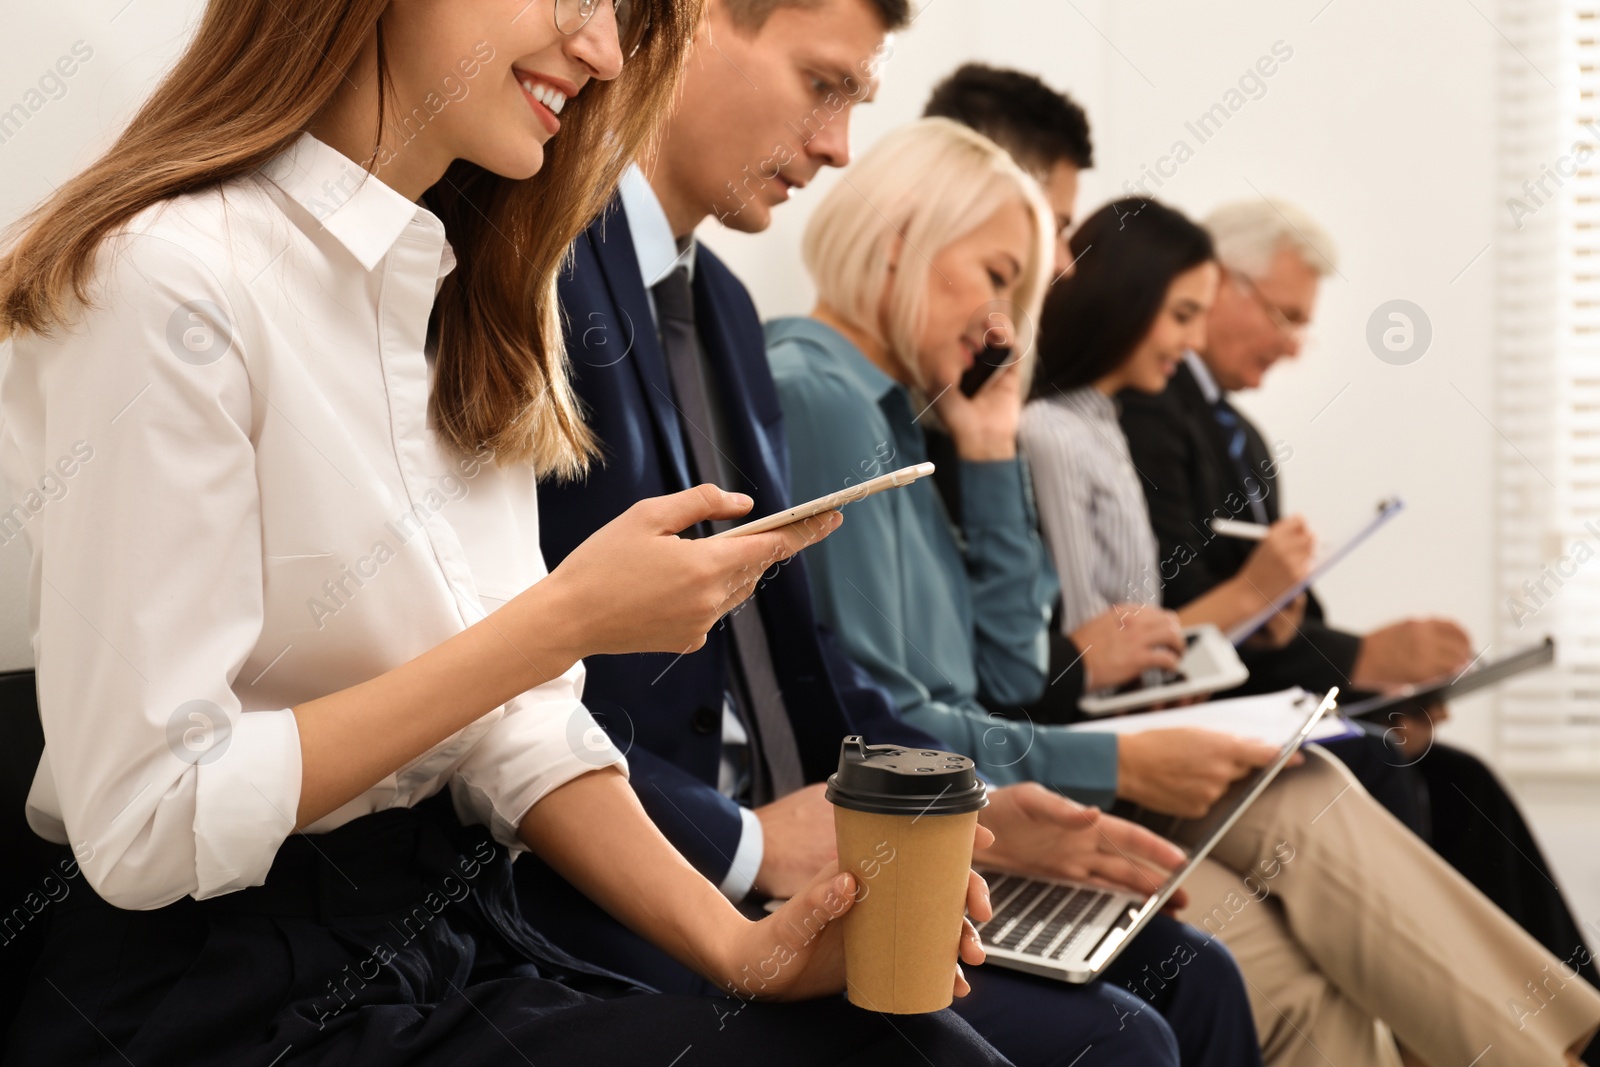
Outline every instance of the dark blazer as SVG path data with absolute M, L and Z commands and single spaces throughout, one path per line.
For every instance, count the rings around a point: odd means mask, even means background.
M 1226 436 L 1188 365 L 1181 365 L 1165 392 L 1153 396 L 1129 390 L 1119 395 L 1121 422 L 1142 480 L 1158 545 L 1164 605 L 1178 609 L 1236 573 L 1254 547 L 1252 542 L 1214 535 L 1206 522 L 1214 515 L 1253 521 L 1249 495 L 1260 498 L 1270 522 L 1280 518 L 1277 468 L 1293 454 L 1285 445 L 1271 450 L 1255 426 L 1234 408 L 1247 435 L 1243 459 L 1251 483 L 1246 484 L 1228 454 Z M 1240 649 L 1241 657 L 1252 675 L 1240 692 L 1265 692 L 1296 685 L 1315 690 L 1337 685 L 1347 690 L 1362 637 L 1329 627 L 1314 594 L 1309 597 L 1301 634 L 1281 650 Z
M 573 262 L 558 280 L 575 386 L 604 457 L 583 482 L 540 487 L 540 536 L 547 563 L 553 568 L 585 538 L 640 499 L 690 488 L 689 470 L 667 370 L 624 211 L 618 200 L 575 242 Z M 703 649 L 688 655 L 649 654 L 589 657 L 583 701 L 627 753 L 633 786 L 653 820 L 684 855 L 715 884 L 725 879 L 743 828 L 738 806 L 715 789 L 721 756 L 722 707 L 730 648 L 724 623 L 711 632 Z M 816 621 L 803 562 L 797 557 L 769 572 L 756 596 L 808 783 L 822 780 L 836 768 L 841 738 L 857 731 L 873 742 L 928 747 L 938 742 L 899 720 L 888 696 L 840 653 Z M 758 314 L 745 288 L 716 256 L 701 245 L 693 274 L 698 329 L 728 421 L 741 484 L 729 487 L 752 495 L 756 517 L 790 506 L 787 446 Z M 562 928 L 545 931 L 564 946 L 658 986 L 671 986 L 682 970 L 630 934 L 530 858 L 517 864 L 527 891 L 541 893 L 540 909 L 562 904 Z

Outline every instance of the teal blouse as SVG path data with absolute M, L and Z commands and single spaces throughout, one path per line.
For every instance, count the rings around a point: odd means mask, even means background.
M 984 709 L 977 693 L 995 705 L 1024 705 L 1038 699 L 1047 684 L 1047 626 L 1058 586 L 1039 535 L 1027 477 L 1020 460 L 960 463 L 961 522 L 953 525 L 931 479 L 850 504 L 841 528 L 805 553 L 819 618 L 837 632 L 850 657 L 888 691 L 907 720 L 975 759 L 983 772 L 997 784 L 1036 780 L 1087 804 L 1110 805 L 1116 788 L 1116 737 L 1009 719 Z M 784 414 L 794 500 L 812 499 L 926 459 L 925 441 L 909 391 L 875 366 L 843 335 L 811 318 L 784 318 L 766 325 L 768 353 Z

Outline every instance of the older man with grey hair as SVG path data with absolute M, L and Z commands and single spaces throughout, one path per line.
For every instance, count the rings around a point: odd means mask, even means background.
M 1301 353 L 1323 278 L 1336 272 L 1337 247 L 1322 227 L 1292 203 L 1258 198 L 1221 207 L 1206 219 L 1224 275 L 1208 317 L 1205 349 L 1189 353 L 1162 395 L 1123 394 L 1121 421 L 1142 479 L 1163 562 L 1163 606 L 1176 610 L 1236 573 L 1256 546 L 1252 542 L 1214 535 L 1208 522 L 1214 516 L 1269 524 L 1300 521 L 1281 517 L 1278 472 L 1294 452 L 1289 442 L 1268 443 L 1255 426 L 1229 402 L 1229 393 L 1258 387 L 1274 364 Z M 1593 958 L 1517 807 L 1486 766 L 1469 754 L 1433 741 L 1432 727 L 1445 710 L 1435 705 L 1382 725 L 1398 752 L 1391 753 L 1374 737 L 1330 745 L 1380 801 L 1432 843 L 1437 852 L 1551 951 L 1596 984 Z M 1337 684 L 1346 694 L 1430 680 L 1464 668 L 1474 656 L 1467 634 L 1455 621 L 1435 618 L 1409 618 L 1361 635 L 1331 627 L 1313 593 L 1307 595 L 1291 627 L 1282 627 L 1270 645 L 1240 649 L 1251 674 L 1249 691 L 1269 691 L 1297 685 L 1318 691 Z M 1585 1062 L 1600 1063 L 1600 1042 Z
M 1213 513 L 1269 525 L 1280 520 L 1276 472 L 1293 451 L 1289 442 L 1270 449 L 1256 427 L 1229 403 L 1228 393 L 1259 387 L 1271 366 L 1300 352 L 1315 309 L 1320 281 L 1336 269 L 1336 246 L 1321 227 L 1293 204 L 1260 199 L 1223 206 L 1206 219 L 1223 268 L 1223 281 L 1208 318 L 1205 350 L 1189 354 L 1166 393 L 1145 403 L 1126 397 L 1123 422 L 1144 480 L 1163 559 L 1193 557 L 1166 582 L 1166 607 L 1180 607 L 1236 572 L 1254 547 L 1250 542 L 1211 536 L 1206 521 Z M 1429 680 L 1465 667 L 1474 655 L 1466 632 L 1446 619 L 1407 619 L 1360 636 L 1327 627 L 1314 597 L 1307 599 L 1298 633 L 1280 648 L 1252 650 L 1252 688 L 1265 691 L 1291 684 L 1371 691 Z

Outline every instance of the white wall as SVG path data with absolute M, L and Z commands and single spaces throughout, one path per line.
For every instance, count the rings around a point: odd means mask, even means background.
M 1295 448 L 1284 474 L 1286 501 L 1332 540 L 1363 521 L 1378 497 L 1399 492 L 1409 504 L 1403 516 L 1318 588 L 1336 620 L 1359 629 L 1416 611 L 1446 613 L 1461 619 L 1482 645 L 1492 630 L 1492 428 L 1472 407 L 1490 413 L 1493 250 L 1495 148 L 1495 31 L 1468 5 L 1379 5 L 1363 0 L 1243 0 L 1204 4 L 1123 0 L 1022 0 L 1004 5 L 932 0 L 896 44 L 878 101 L 860 113 L 852 139 L 857 153 L 888 129 L 917 116 L 934 81 L 967 57 L 1029 69 L 1072 93 L 1089 111 L 1098 162 L 1080 194 L 1080 218 L 1186 140 L 1194 155 L 1152 193 L 1198 215 L 1228 200 L 1267 194 L 1296 200 L 1332 231 L 1342 251 L 1340 274 L 1325 284 L 1314 346 L 1297 364 L 1279 367 L 1261 392 L 1241 399 L 1271 437 Z M 772 231 L 754 238 L 706 226 L 701 233 L 750 285 L 765 316 L 805 311 L 812 296 L 797 253 L 809 207 L 832 183 L 823 178 L 778 212 Z M 1377 305 L 1397 297 L 1419 303 L 1434 325 L 1432 347 L 1419 362 L 1403 367 L 1380 362 L 1365 344 L 1366 319 Z M 1293 54 L 1204 144 L 1187 128 L 1280 40 Z M 1462 702 L 1449 731 L 1453 740 L 1483 749 L 1491 733 L 1487 702 Z
M 117 0 L 108 3 L 71 0 L 46 5 L 0 0 L 0 119 L 17 104 L 27 112 L 27 119 L 0 125 L 0 226 L 7 226 L 98 153 L 176 55 L 202 5 L 184 0 Z M 0 671 L 32 666 L 27 633 L 25 586 L 28 555 L 24 538 L 16 537 L 0 545 Z M 88 60 L 55 67 L 80 41 Z M 12 505 L 0 483 L 0 513 Z M 9 345 L 0 344 L 0 373 L 9 355 Z

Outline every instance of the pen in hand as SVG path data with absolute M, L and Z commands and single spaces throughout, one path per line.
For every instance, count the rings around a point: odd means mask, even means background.
M 1229 519 L 1215 518 L 1210 520 L 1211 529 L 1218 535 L 1247 540 L 1258 541 L 1264 540 L 1268 535 L 1270 527 L 1260 524 Z

